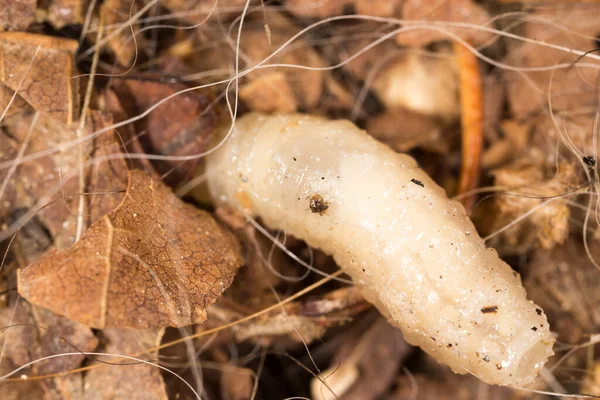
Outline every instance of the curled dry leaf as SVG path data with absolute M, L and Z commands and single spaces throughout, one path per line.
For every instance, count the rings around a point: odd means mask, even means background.
M 30 301 L 95 328 L 116 327 L 133 327 L 140 328 L 189 325 L 206 321 L 206 307 L 214 302 L 231 283 L 237 269 L 242 263 L 239 244 L 232 234 L 222 229 L 209 214 L 181 201 L 162 183 L 154 180 L 144 172 L 136 170 L 129 173 L 129 183 L 124 200 L 115 210 L 93 224 L 72 249 L 50 251 L 40 260 L 19 272 L 18 283 L 19 292 Z
M 189 156 L 201 153 L 206 150 L 218 121 L 218 115 L 213 104 L 212 92 L 196 90 L 175 96 L 162 104 L 137 123 L 136 128 L 138 132 L 147 132 L 138 139 L 148 153 L 170 156 Z M 160 101 L 186 88 L 184 84 L 155 82 L 149 79 L 125 79 L 114 83 L 113 87 L 123 104 L 127 104 L 129 108 L 126 112 L 130 117 L 146 111 Z M 166 181 L 172 184 L 176 184 L 191 177 L 202 159 L 198 158 L 186 161 L 154 161 L 153 165 L 160 174 L 167 174 Z M 107 97 L 106 100 L 112 108 L 116 107 L 115 100 Z
M 43 113 L 47 113 L 58 121 L 68 125 L 76 118 L 79 112 L 79 97 L 78 80 L 72 78 L 76 70 L 74 62 L 74 55 L 78 45 L 77 41 L 68 39 L 17 32 L 2 32 L 0 36 L 0 85 L 5 86 L 0 92 L 0 106 L 3 110 L 7 106 L 14 92 L 18 88 L 18 95 L 36 110 Z M 36 56 L 36 50 L 39 45 L 39 51 Z
M 404 0 L 402 11 L 402 18 L 406 20 L 421 21 L 425 24 L 427 21 L 440 22 L 468 23 L 474 26 L 485 26 L 491 18 L 485 9 L 471 0 L 430 0 L 426 1 L 420 0 Z M 436 30 L 424 29 L 399 33 L 396 39 L 398 44 L 417 47 L 425 46 L 435 41 L 453 39 L 447 34 Z M 457 27 L 437 26 L 477 46 L 485 43 L 494 38 L 491 33 L 470 27 Z
M 97 360 L 112 363 L 123 364 L 125 365 L 100 365 L 86 373 L 84 386 L 85 392 L 85 399 L 96 400 L 125 399 L 138 400 L 147 399 L 164 400 L 168 399 L 165 385 L 159 368 L 142 362 L 132 365 L 136 361 L 129 359 L 120 359 L 116 357 L 97 356 Z M 146 349 L 158 346 L 164 333 L 164 328 L 137 329 L 121 328 L 109 328 L 102 331 L 101 336 L 104 343 L 97 352 L 127 355 L 145 353 L 137 358 L 156 363 L 158 360 L 158 351 L 147 352 Z
M 6 30 L 25 31 L 34 20 L 36 7 L 36 0 L 22 0 L 18 1 L 12 0 L 0 0 L 0 10 L 3 10 L 0 14 L 0 31 Z
M 93 351 L 99 343 L 90 328 L 61 316 L 55 314 L 48 310 L 20 301 L 14 306 L 0 310 L 0 327 L 9 327 L 0 338 L 0 343 L 6 358 L 15 366 L 20 366 L 43 357 L 66 353 Z M 46 399 L 82 398 L 82 391 L 83 387 L 81 374 L 70 374 L 65 376 L 37 381 Z M 36 363 L 29 370 L 25 370 L 24 374 L 31 373 L 38 375 L 65 372 L 81 365 L 86 356 L 82 354 L 72 356 L 56 357 Z

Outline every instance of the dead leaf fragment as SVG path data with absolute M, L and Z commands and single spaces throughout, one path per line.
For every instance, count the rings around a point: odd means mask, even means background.
M 0 326 L 5 327 L 10 326 L 0 340 L 5 356 L 16 366 L 20 366 L 43 357 L 65 353 L 82 352 L 89 352 L 94 350 L 98 342 L 91 329 L 83 325 L 36 306 L 28 304 L 21 300 L 16 306 L 7 308 L 0 311 Z M 81 374 L 70 374 L 65 376 L 37 381 L 44 394 L 44 399 L 82 398 L 82 379 Z M 48 374 L 65 372 L 81 365 L 86 356 L 83 354 L 52 358 L 35 363 L 29 371 L 34 374 Z
M 581 60 L 574 51 L 586 52 L 597 47 L 598 26 L 600 22 L 600 4 L 589 4 L 584 7 L 546 7 L 531 13 L 525 23 L 523 36 L 537 41 L 541 41 L 568 48 L 569 53 L 538 44 L 521 42 L 510 50 L 504 62 L 520 70 L 502 70 L 507 89 L 510 108 L 516 118 L 521 119 L 534 112 L 548 106 L 549 96 L 554 110 L 562 112 L 578 112 L 586 107 L 595 108 L 597 100 L 596 82 L 598 61 L 588 57 Z M 551 69 L 553 65 L 574 63 L 578 61 L 590 65 L 595 64 L 595 67 L 577 68 L 579 67 Z M 542 71 L 530 71 L 539 66 Z
M 79 106 L 78 95 L 78 80 L 71 79 L 76 69 L 73 57 L 78 45 L 77 41 L 68 39 L 18 32 L 0 32 L 0 83 L 6 88 L 0 91 L 0 105 L 7 105 L 14 92 L 18 88 L 18 95 L 35 109 L 40 112 L 47 113 L 60 122 L 69 125 L 77 115 Z
M 353 7 L 356 14 L 384 17 L 388 17 L 393 16 L 400 12 L 400 8 L 403 0 L 321 0 L 317 1 L 311 0 L 287 0 L 285 4 L 289 11 L 293 14 L 302 17 L 316 17 L 321 18 L 342 15 L 347 8 Z
M 321 379 L 313 378 L 311 385 L 313 399 L 318 400 L 332 400 L 339 397 L 348 400 L 374 400 L 382 397 L 392 384 L 403 361 L 412 351 L 412 347 L 405 342 L 399 330 L 389 324 L 385 319 L 378 317 L 375 322 L 366 328 L 362 326 L 355 327 L 342 338 L 342 344 L 333 358 L 333 364 L 331 368 L 321 373 Z M 328 383 L 337 396 L 335 396 L 323 385 L 322 380 Z
M 110 36 L 108 42 L 108 46 L 121 66 L 130 67 L 136 55 L 136 48 L 144 48 L 143 43 L 139 43 L 143 38 L 137 34 L 139 30 L 139 24 L 129 18 L 133 16 L 139 11 L 139 8 L 134 0 L 129 1 L 113 0 L 105 0 L 102 5 L 100 13 L 104 16 L 102 22 L 105 26 L 114 25 L 119 26 L 126 25 L 128 29 L 121 29 L 119 33 Z M 135 41 L 132 35 L 135 35 Z
M 468 23 L 474 25 L 465 28 L 442 26 L 441 28 L 475 45 L 481 45 L 493 38 L 493 34 L 485 31 L 475 29 L 474 26 L 486 26 L 491 17 L 485 9 L 471 0 L 430 0 L 426 1 L 418 0 L 404 0 L 402 11 L 402 18 L 410 21 L 455 22 Z M 418 29 L 418 30 L 399 33 L 396 39 L 396 43 L 407 46 L 422 47 L 436 41 L 453 39 L 448 34 L 434 30 L 426 29 Z
M 567 203 L 557 201 L 541 204 L 548 199 L 568 192 L 578 186 L 577 170 L 571 163 L 565 162 L 558 165 L 558 172 L 546 170 L 541 160 L 529 156 L 517 160 L 507 166 L 496 169 L 491 172 L 495 179 L 494 184 L 507 189 L 511 195 L 495 197 L 494 206 L 494 212 L 488 213 L 488 218 L 484 228 L 487 233 L 491 233 L 505 226 L 534 208 L 538 207 L 536 211 L 524 221 L 508 229 L 492 239 L 494 247 L 500 248 L 505 252 L 513 254 L 524 252 L 538 245 L 545 249 L 549 249 L 564 242 L 568 236 L 569 228 L 570 209 Z
M 374 117 L 369 119 L 367 125 L 367 130 L 370 135 L 392 147 L 395 150 L 399 152 L 406 152 L 416 147 L 421 147 L 427 150 L 442 153 L 449 151 L 449 144 L 448 135 L 443 136 L 443 124 L 434 118 L 414 112 L 400 108 L 392 111 L 387 111 Z
M 109 357 L 99 356 L 98 359 L 110 363 L 119 363 L 128 365 L 102 365 L 89 371 L 85 377 L 85 399 L 98 400 L 123 399 L 137 400 L 148 399 L 164 400 L 168 399 L 164 382 L 158 367 L 144 363 L 132 364 L 136 361 L 129 359 L 121 360 L 116 357 Z M 158 351 L 145 352 L 147 348 L 153 348 L 159 345 L 165 328 L 151 329 L 108 328 L 102 331 L 101 336 L 106 343 L 97 352 L 126 355 L 144 353 L 140 358 L 152 362 L 157 362 Z
M 129 185 L 123 202 L 112 212 L 93 224 L 72 249 L 65 251 L 57 250 L 47 253 L 45 257 L 20 271 L 18 282 L 19 292 L 30 301 L 95 328 L 116 327 L 131 327 L 140 328 L 189 325 L 206 321 L 206 307 L 214 302 L 231 283 L 237 269 L 242 263 L 239 244 L 233 235 L 221 228 L 209 214 L 179 200 L 167 186 L 152 179 L 147 173 L 137 170 L 129 173 Z
M 213 98 L 211 90 L 201 91 L 196 90 L 178 95 L 165 102 L 148 114 L 149 115 L 135 125 L 138 132 L 147 132 L 138 139 L 147 152 L 169 156 L 191 156 L 206 151 L 214 130 L 218 122 L 218 115 L 212 103 Z M 114 84 L 114 90 L 128 107 L 128 116 L 137 115 L 148 110 L 162 100 L 186 88 L 184 84 L 156 82 L 150 79 L 128 79 Z M 175 185 L 190 178 L 201 161 L 200 157 L 182 162 L 177 160 L 169 161 L 154 160 L 153 164 L 157 171 L 168 176 L 166 182 Z
M 83 24 L 84 20 L 84 0 L 42 0 L 40 5 L 44 10 L 46 12 L 45 19 L 57 29 L 61 29 L 67 25 Z
M 27 29 L 30 24 L 34 21 L 36 5 L 36 0 L 0 0 L 0 20 L 0 31 L 5 30 L 23 31 Z
M 31 162 L 22 163 L 16 169 L 7 185 L 0 207 L 0 221 L 8 223 L 16 221 L 32 208 L 36 209 L 41 205 L 50 204 L 44 208 L 29 222 L 15 239 L 15 244 L 24 248 L 24 265 L 30 264 L 38 259 L 42 251 L 51 245 L 55 248 L 69 249 L 74 243 L 77 220 L 76 210 L 80 195 L 77 172 L 78 154 L 71 147 Z M 111 130 L 82 145 L 86 163 L 94 160 L 93 164 L 85 167 L 85 195 L 84 228 L 114 209 L 122 200 L 123 194 L 118 192 L 126 190 L 128 165 L 122 157 L 122 150 L 115 131 Z M 67 127 L 51 118 L 48 114 L 41 114 L 36 117 L 36 113 L 26 110 L 20 114 L 5 119 L 0 137 L 0 159 L 5 160 L 14 159 L 21 148 L 25 146 L 25 155 L 59 147 L 63 143 L 76 137 L 75 129 Z M 107 114 L 92 112 L 85 127 L 90 131 L 102 129 L 112 124 L 112 120 Z M 8 170 L 2 170 L 0 174 L 0 179 L 4 179 Z
M 276 71 L 258 77 L 257 79 L 251 81 L 242 87 L 239 94 L 241 100 L 252 110 L 262 112 L 292 112 L 296 110 L 297 106 L 293 91 L 288 82 L 284 73 Z
M 600 295 L 596 289 L 600 283 L 600 277 L 597 270 L 588 257 L 582 244 L 576 240 L 570 239 L 563 245 L 556 247 L 550 251 L 536 250 L 525 275 L 524 284 L 530 298 L 538 304 L 546 313 L 554 331 L 558 333 L 558 340 L 564 343 L 573 344 L 583 343 L 592 334 L 596 333 L 600 325 Z M 600 260 L 600 249 L 590 244 L 591 255 L 596 261 Z

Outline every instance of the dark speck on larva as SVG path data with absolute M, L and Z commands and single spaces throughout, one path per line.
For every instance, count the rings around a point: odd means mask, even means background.
M 321 216 L 329 207 L 329 202 L 324 199 L 321 195 L 317 194 L 314 194 L 309 200 L 309 204 L 310 210 L 314 213 L 319 213 Z
M 412 180 L 411 178 L 411 182 L 419 186 L 424 187 L 424 186 L 423 182 L 422 182 L 418 180 L 413 178 Z

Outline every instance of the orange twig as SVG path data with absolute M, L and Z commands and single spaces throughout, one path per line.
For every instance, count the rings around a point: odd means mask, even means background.
M 458 189 L 458 195 L 477 188 L 479 180 L 480 168 L 480 162 L 483 138 L 483 108 L 481 75 L 479 70 L 477 57 L 468 49 L 460 43 L 454 43 L 454 50 L 458 66 L 460 81 L 461 116 L 462 134 L 462 163 Z M 475 201 L 475 195 L 465 196 L 461 201 L 468 213 L 470 213 Z

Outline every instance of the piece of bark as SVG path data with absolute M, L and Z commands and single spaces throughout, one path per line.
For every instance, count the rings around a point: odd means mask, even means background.
M 159 368 L 142 362 L 135 364 L 134 360 L 115 357 L 97 356 L 97 360 L 112 363 L 123 364 L 125 365 L 101 365 L 88 371 L 85 377 L 85 399 L 98 400 L 123 399 L 140 400 L 147 399 L 168 400 L 166 388 Z M 164 328 L 139 329 L 117 328 L 108 328 L 101 332 L 103 344 L 97 352 L 128 355 L 144 353 L 137 357 L 154 363 L 158 363 L 158 350 L 149 352 L 145 349 L 154 348 L 160 345 L 161 339 L 164 333 Z
M 15 90 L 20 97 L 38 111 L 49 114 L 59 122 L 69 125 L 79 115 L 79 98 L 78 79 L 71 79 L 76 72 L 74 57 L 78 44 L 75 40 L 18 32 L 0 32 L 0 84 L 4 85 L 7 90 L 0 91 L 0 105 L 7 105 Z M 39 45 L 39 50 L 36 54 Z
M 36 0 L 0 0 L 0 20 L 0 31 L 6 30 L 13 31 L 25 31 L 34 20 L 36 7 Z
M 442 22 L 467 23 L 477 26 L 485 25 L 491 18 L 485 9 L 471 0 L 404 0 L 402 11 L 402 19 L 421 22 L 425 25 L 430 20 L 432 24 Z M 397 43 L 405 46 L 422 47 L 436 41 L 447 40 L 454 40 L 449 35 L 435 30 L 423 29 L 399 33 L 396 38 Z M 475 29 L 475 27 L 457 27 L 441 26 L 441 28 L 476 46 L 493 39 L 493 34 L 485 31 Z
M 214 302 L 231 283 L 237 269 L 242 263 L 239 244 L 234 236 L 221 228 L 209 214 L 181 201 L 162 183 L 152 180 L 149 175 L 139 170 L 130 172 L 127 192 L 123 201 L 115 210 L 93 224 L 71 250 L 51 250 L 40 260 L 20 271 L 18 278 L 19 293 L 30 301 L 95 328 L 116 327 L 129 327 L 142 328 L 187 325 L 206 321 L 206 307 Z

